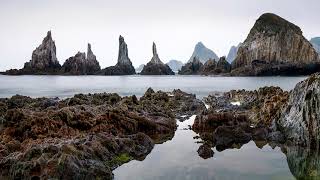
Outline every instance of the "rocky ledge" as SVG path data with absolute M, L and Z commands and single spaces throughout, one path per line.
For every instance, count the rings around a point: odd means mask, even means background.
M 210 157 L 213 153 L 211 148 L 214 147 L 219 151 L 230 148 L 238 148 L 252 140 L 256 142 L 258 146 L 268 143 L 272 143 L 288 149 L 295 148 L 296 146 L 308 149 L 312 152 L 319 149 L 320 136 L 318 131 L 320 118 L 319 111 L 320 93 L 318 89 L 320 88 L 320 74 L 314 74 L 307 79 L 297 84 L 295 88 L 290 92 L 284 91 L 278 87 L 264 87 L 254 91 L 238 90 L 234 90 L 224 93 L 219 93 L 209 96 L 203 99 L 210 108 L 196 116 L 192 129 L 199 134 L 204 146 L 200 146 L 198 152 L 200 156 L 206 158 Z
M 155 43 L 153 43 L 153 47 L 152 48 L 153 52 L 153 56 L 151 60 L 144 66 L 140 74 L 143 75 L 173 75 L 175 74 L 168 65 L 163 63 L 160 59 L 158 55 Z
M 107 179 L 113 179 L 112 170 L 118 166 L 133 159 L 142 160 L 152 149 L 155 143 L 159 143 L 172 138 L 176 127 L 176 117 L 199 113 L 205 108 L 204 104 L 193 95 L 177 90 L 168 93 L 159 91 L 155 92 L 150 88 L 139 100 L 136 96 L 122 97 L 111 93 L 89 94 L 78 94 L 71 98 L 60 100 L 56 98 L 33 98 L 17 95 L 10 98 L 0 99 L 0 178 L 9 179 Z

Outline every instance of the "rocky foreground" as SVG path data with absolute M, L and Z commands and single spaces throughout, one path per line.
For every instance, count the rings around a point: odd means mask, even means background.
M 8 99 L 0 99 L 0 179 L 47 179 L 51 178 L 62 179 L 113 179 L 112 170 L 118 166 L 133 159 L 143 159 L 152 149 L 155 143 L 159 143 L 172 138 L 176 128 L 176 117 L 189 116 L 205 109 L 204 104 L 193 95 L 177 90 L 170 93 L 158 92 L 149 89 L 138 101 L 137 96 L 121 97 L 116 94 L 103 93 L 99 94 L 79 94 L 65 100 L 42 98 L 33 99 L 28 97 L 16 95 Z
M 47 179 L 51 178 L 62 179 L 113 179 L 112 170 L 124 163 L 133 159 L 142 160 L 151 152 L 155 143 L 161 143 L 172 138 L 176 129 L 176 119 L 182 121 L 193 115 L 197 115 L 192 128 L 199 136 L 194 138 L 201 138 L 201 145 L 198 150 L 198 154 L 205 159 L 214 156 L 213 147 L 220 151 L 230 148 L 238 148 L 252 140 L 256 141 L 257 147 L 262 147 L 267 143 L 280 146 L 288 158 L 289 166 L 298 178 L 308 172 L 301 172 L 296 168 L 308 171 L 304 166 L 305 160 L 297 158 L 298 154 L 302 154 L 304 159 L 315 156 L 318 152 L 320 139 L 319 132 L 320 74 L 315 74 L 301 82 L 290 92 L 285 91 L 278 87 L 264 87 L 254 91 L 234 90 L 219 94 L 210 95 L 203 100 L 209 106 L 208 110 L 201 100 L 196 99 L 195 95 L 176 90 L 169 92 L 154 92 L 150 87 L 139 100 L 136 96 L 122 97 L 114 93 L 86 94 L 78 94 L 71 98 L 61 100 L 57 98 L 33 98 L 17 95 L 10 98 L 0 99 L 0 179 Z M 307 167 L 319 172 L 317 163 L 319 158 L 315 158 L 312 162 L 308 161 Z M 304 153 L 301 149 L 308 150 Z

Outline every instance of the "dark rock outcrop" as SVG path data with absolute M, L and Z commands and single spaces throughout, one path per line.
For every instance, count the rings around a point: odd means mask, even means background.
M 155 143 L 161 143 L 173 137 L 176 127 L 176 118 L 183 115 L 196 114 L 205 109 L 204 103 L 196 99 L 194 95 L 185 93 L 179 90 L 175 90 L 169 93 L 160 91 L 156 92 L 149 88 L 139 101 L 136 96 L 122 97 L 113 93 L 85 94 L 78 94 L 71 98 L 64 99 L 32 98 L 18 95 L 11 98 L 0 98 L 0 179 L 113 179 L 112 170 L 124 163 L 134 159 L 143 160 L 152 149 Z
M 246 39 L 239 48 L 236 59 L 232 62 L 232 75 L 249 75 L 253 76 L 262 75 L 300 75 L 311 74 L 320 70 L 319 56 L 309 41 L 305 39 L 300 28 L 275 14 L 267 13 L 259 17 Z
M 118 60 L 116 65 L 108 67 L 102 70 L 101 71 L 99 74 L 104 75 L 131 75 L 136 74 L 135 68 L 134 68 L 130 59 L 128 55 L 128 49 L 123 37 L 121 35 L 119 38 L 119 47 Z
M 201 73 L 202 71 L 203 64 L 200 61 L 197 57 L 194 57 L 192 61 L 193 62 L 189 62 L 183 66 L 182 67 L 180 71 L 179 70 L 178 74 L 183 75 L 196 75 Z
M 51 31 L 48 31 L 47 36 L 43 39 L 42 44 L 35 49 L 32 54 L 32 57 L 30 61 L 25 63 L 23 68 L 18 70 L 16 69 L 6 71 L 5 75 L 6 74 L 11 75 L 33 74 L 37 75 L 46 74 L 58 74 L 60 71 L 61 66 L 58 61 L 56 55 L 56 48 L 55 43 L 52 38 Z
M 99 63 L 96 59 L 96 57 L 93 53 L 91 49 L 91 45 L 89 44 L 88 43 L 87 55 L 84 53 L 79 52 L 74 56 L 66 60 L 62 67 L 61 73 L 63 74 L 72 75 L 90 75 L 97 74 L 100 70 L 101 69 Z
M 225 57 L 221 57 L 218 62 L 216 62 L 213 60 L 208 60 L 204 65 L 201 71 L 201 74 L 206 75 L 223 75 L 229 73 L 231 70 L 231 66 L 228 61 L 226 61 Z
M 284 134 L 287 140 L 291 141 L 293 144 L 305 146 L 313 148 L 318 148 L 320 145 L 320 134 L 319 130 L 320 124 L 320 105 L 319 107 L 320 99 L 320 74 L 315 74 L 307 79 L 297 84 L 293 91 L 290 94 L 289 99 L 287 105 L 282 112 L 281 117 L 277 123 L 278 127 Z
M 143 67 L 143 69 L 140 74 L 143 75 L 173 75 L 175 74 L 168 65 L 164 64 L 160 59 L 157 52 L 155 43 L 153 43 L 153 47 L 152 48 L 153 52 L 153 56 L 151 60 Z

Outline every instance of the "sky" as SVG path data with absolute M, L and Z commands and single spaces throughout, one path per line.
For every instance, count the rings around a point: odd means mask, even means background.
M 78 51 L 86 52 L 87 43 L 91 43 L 92 49 L 102 68 L 116 64 L 118 55 L 118 41 L 119 35 L 124 36 L 129 52 L 129 56 L 135 67 L 147 62 L 152 58 L 152 42 L 156 43 L 159 56 L 164 63 L 172 59 L 180 60 L 185 63 L 190 57 L 197 42 L 202 41 L 206 47 L 213 50 L 218 56 L 227 55 L 230 47 L 244 41 L 257 18 L 263 13 L 270 12 L 277 14 L 299 26 L 307 39 L 320 36 L 320 9 L 320 0 L 195 0 L 85 0 L 0 0 L 0 71 L 15 68 L 22 68 L 24 63 L 31 59 L 32 52 L 40 43 L 50 29 L 56 44 L 58 61 L 62 64 L 68 58 L 75 55 Z

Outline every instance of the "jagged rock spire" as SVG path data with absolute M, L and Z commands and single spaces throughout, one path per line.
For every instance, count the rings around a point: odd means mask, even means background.
M 124 39 L 120 34 L 119 41 L 119 48 L 118 61 L 117 65 L 132 65 L 130 58 L 128 56 L 128 50 L 127 45 L 124 40 Z
M 55 43 L 52 38 L 51 31 L 48 31 L 46 37 L 43 39 L 42 44 L 35 49 L 32 54 L 32 58 L 30 61 L 30 62 L 25 63 L 25 67 L 23 68 L 38 70 L 43 71 L 43 70 L 60 68 L 61 67 L 57 59 L 56 54 L 56 48 Z
M 91 45 L 92 44 L 88 43 L 87 52 L 87 60 L 90 61 L 96 61 L 96 57 L 93 53 L 91 49 Z
M 153 50 L 153 56 L 150 62 L 150 63 L 157 64 L 163 64 L 163 63 L 160 59 L 157 52 L 156 45 L 153 41 L 152 52 Z

